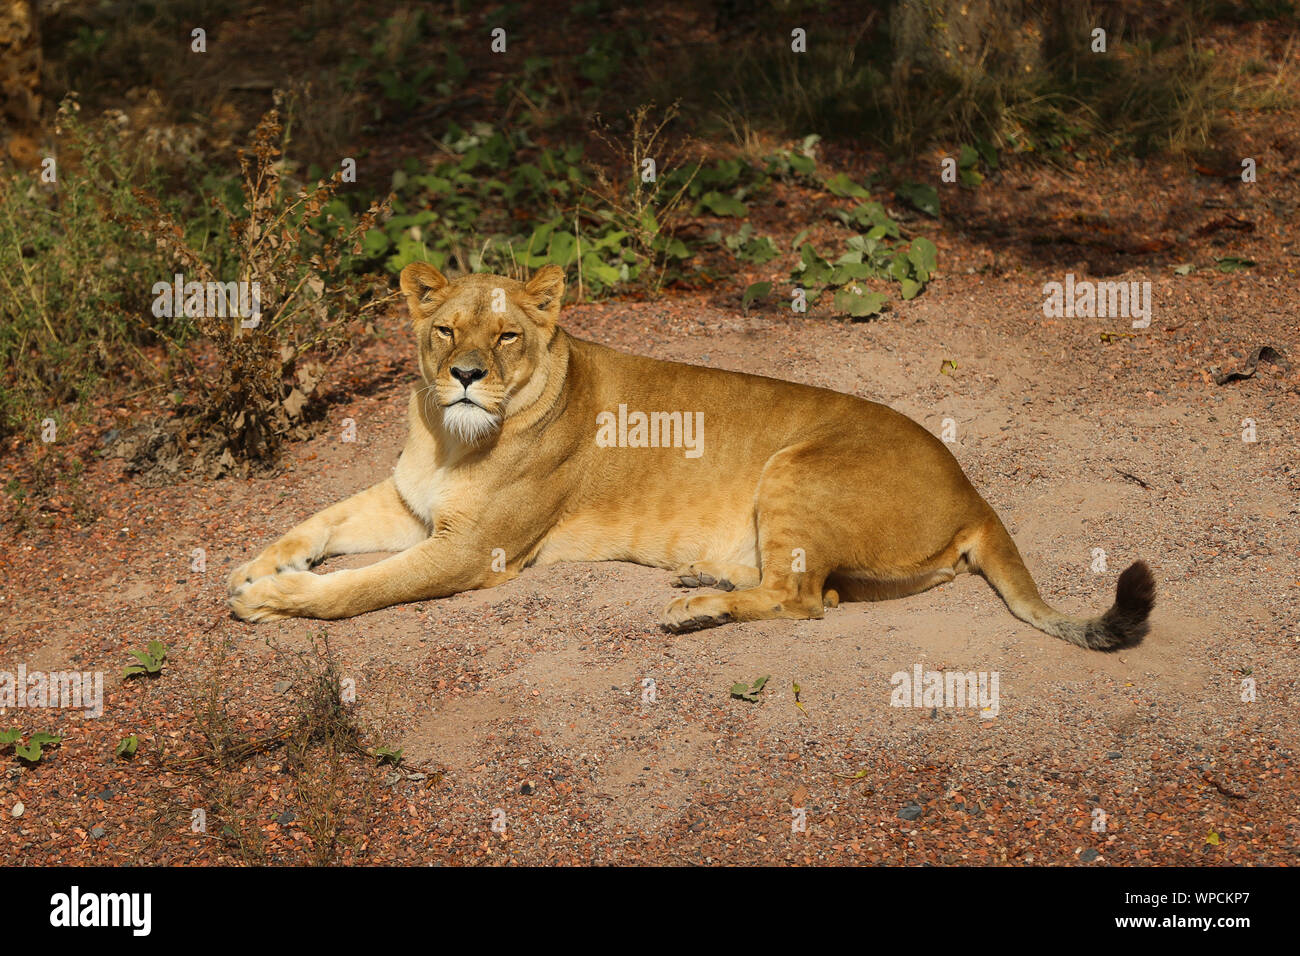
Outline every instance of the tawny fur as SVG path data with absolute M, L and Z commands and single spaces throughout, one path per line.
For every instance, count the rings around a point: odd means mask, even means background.
M 391 477 L 305 521 L 232 574 L 229 605 L 243 620 L 260 621 L 294 616 L 334 618 L 500 584 L 533 564 L 618 559 L 676 571 L 675 585 L 720 590 L 677 598 L 663 611 L 662 624 L 673 631 L 765 618 L 819 618 L 840 600 L 875 600 L 917 593 L 971 570 L 984 574 L 1016 616 L 1043 631 L 1084 647 L 1106 650 L 1135 643 L 1145 635 L 1155 587 L 1148 566 L 1138 561 L 1120 576 L 1115 607 L 1096 619 L 1073 619 L 1045 605 L 1001 520 L 974 489 L 945 445 L 912 420 L 884 406 L 835 392 L 772 379 L 632 356 L 569 336 L 556 325 L 565 278 L 557 267 L 545 267 L 527 283 L 492 275 L 472 275 L 450 282 L 428 264 L 412 264 L 400 276 L 414 322 L 422 384 L 411 396 L 409 440 Z M 703 442 L 697 458 L 678 447 L 602 447 L 596 442 L 598 414 L 632 409 L 703 414 Z M 399 552 L 368 567 L 317 575 L 307 569 L 331 555 L 374 551 Z

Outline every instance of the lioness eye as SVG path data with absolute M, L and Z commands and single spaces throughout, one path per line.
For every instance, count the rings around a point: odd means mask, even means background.
M 447 338 L 452 338 L 453 334 L 453 330 L 451 328 L 444 326 L 438 326 L 434 328 L 439 334 Z
M 512 332 L 506 332 L 501 334 L 498 340 L 499 343 L 505 343 L 513 341 L 518 338 L 518 333 Z

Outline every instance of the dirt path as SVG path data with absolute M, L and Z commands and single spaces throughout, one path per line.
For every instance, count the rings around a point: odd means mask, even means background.
M 338 814 L 356 834 L 341 857 L 348 862 L 768 862 L 1285 863 L 1297 860 L 1296 654 L 1300 644 L 1300 364 L 1220 387 L 1208 382 L 1207 365 L 1235 367 L 1254 346 L 1272 344 L 1299 358 L 1289 288 L 1258 275 L 1154 277 L 1152 328 L 1106 342 L 1099 333 L 1130 331 L 1110 320 L 1042 318 L 1040 285 L 1061 276 L 1022 271 L 1000 277 L 956 273 L 875 324 L 722 309 L 700 301 L 583 306 L 565 314 L 570 331 L 634 352 L 806 381 L 891 404 L 936 432 L 955 422 L 954 453 L 1011 529 L 1047 599 L 1066 611 L 1097 613 L 1110 604 L 1117 572 L 1137 557 L 1151 562 L 1160 590 L 1151 634 L 1143 646 L 1110 656 L 1074 648 L 1015 621 L 982 579 L 970 575 L 914 598 L 833 609 L 823 621 L 751 623 L 671 637 L 654 624 L 672 594 L 667 572 L 614 563 L 533 569 L 504 587 L 340 621 L 242 625 L 223 611 L 225 573 L 295 522 L 386 474 L 403 443 L 406 384 L 334 408 L 330 433 L 291 449 L 286 475 L 274 480 L 193 483 L 152 491 L 115 481 L 111 465 L 97 465 L 105 516 L 87 531 L 14 539 L 4 563 L 4 660 L 44 669 L 107 669 L 106 715 L 94 721 L 55 711 L 20 719 L 66 735 L 54 758 L 35 768 L 11 768 L 0 786 L 6 843 L 26 861 L 191 863 L 241 859 L 230 841 L 190 832 L 187 809 L 208 798 L 198 783 L 109 756 L 118 738 L 137 733 L 145 750 L 194 748 L 211 675 L 228 711 L 251 732 L 291 710 L 293 656 L 323 632 L 355 692 L 367 742 L 400 745 L 411 762 L 442 772 L 423 779 L 359 767 Z M 262 831 L 262 860 L 297 860 L 304 851 L 303 806 L 270 753 L 249 766 L 231 810 Z M 971 708 L 891 707 L 891 675 L 920 669 L 998 673 L 1000 698 L 992 720 Z M 157 638 L 173 647 L 163 680 L 122 684 L 115 671 L 130 650 Z M 772 675 L 756 704 L 729 697 L 731 684 Z M 381 350 L 405 350 L 400 315 Z M 338 440 L 344 417 L 357 422 L 356 443 Z M 193 548 L 206 549 L 206 573 L 190 572 Z M 1241 700 L 1245 678 L 1256 681 L 1257 701 Z M 1254 420 L 1257 442 L 1242 441 L 1243 419 Z M 326 571 L 374 559 L 329 561 Z

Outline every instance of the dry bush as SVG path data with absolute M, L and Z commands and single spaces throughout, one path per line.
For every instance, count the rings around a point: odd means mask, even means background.
M 671 105 L 656 119 L 654 103 L 640 105 L 628 114 L 629 131 L 623 136 L 618 136 L 597 116 L 591 132 L 613 158 L 612 168 L 627 172 L 628 179 L 611 179 L 603 166 L 591 164 L 595 186 L 584 186 L 590 210 L 628 233 L 640 267 L 639 273 L 656 292 L 662 284 L 670 259 L 666 252 L 666 242 L 691 212 L 689 189 L 695 175 L 669 177 L 668 172 L 684 166 L 693 147 L 685 137 L 669 145 L 664 131 L 679 116 L 678 103 Z M 655 164 L 655 176 L 648 181 L 643 175 L 643 163 L 648 160 Z
M 194 805 L 207 811 L 207 832 L 246 864 L 267 862 L 266 772 L 284 773 L 296 818 L 294 823 L 307 837 L 305 852 L 313 865 L 337 864 L 344 850 L 365 843 L 367 832 L 355 814 L 345 813 L 345 803 L 359 799 L 362 819 L 370 813 L 369 796 L 355 786 L 362 767 L 374 767 L 373 755 L 364 748 L 353 712 L 344 704 L 341 673 L 323 634 L 307 650 L 290 652 L 291 673 L 284 692 L 290 708 L 269 727 L 250 727 L 248 721 L 231 712 L 228 644 L 219 637 L 206 649 L 206 676 L 200 679 L 191 705 L 202 741 L 198 753 L 183 758 L 161 752 L 153 756 L 159 770 L 186 778 L 192 785 L 160 800 L 153 812 L 151 846 L 166 840 L 169 831 L 183 825 Z
M 364 214 L 340 222 L 327 207 L 342 185 L 342 171 L 314 184 L 294 187 L 286 180 L 281 160 L 283 132 L 276 109 L 260 120 L 249 147 L 239 151 L 244 209 L 237 215 L 217 196 L 212 201 L 228 224 L 229 241 L 235 253 L 237 280 L 260 286 L 260 317 L 195 315 L 197 333 L 209 350 L 175 349 L 173 354 L 189 387 L 186 407 L 191 419 L 188 435 L 197 439 L 199 453 L 210 474 L 276 467 L 286 437 L 304 437 L 327 365 L 320 360 L 333 357 L 349 342 L 350 323 L 383 300 L 360 304 L 369 282 L 350 271 L 350 256 L 360 255 L 360 241 L 390 202 L 372 202 Z M 209 282 L 230 281 L 215 274 L 204 251 L 195 247 L 184 230 L 154 197 L 140 192 L 139 199 L 151 214 L 137 223 L 185 274 L 187 281 Z

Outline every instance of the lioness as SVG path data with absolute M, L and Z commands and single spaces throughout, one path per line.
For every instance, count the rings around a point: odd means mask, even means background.
M 885 406 L 833 391 L 766 378 L 627 355 L 571 336 L 557 326 L 565 280 L 559 267 L 545 266 L 526 283 L 495 275 L 468 275 L 451 282 L 432 266 L 415 263 L 402 270 L 401 283 L 413 321 L 423 385 L 409 397 L 409 438 L 391 477 L 311 517 L 231 574 L 228 601 L 237 616 L 253 622 L 287 617 L 342 618 L 389 606 L 501 584 L 531 565 L 617 559 L 675 571 L 675 586 L 719 588 L 721 592 L 677 597 L 663 611 L 662 625 L 674 633 L 738 620 L 819 618 L 840 599 L 871 600 L 914 594 L 974 570 L 984 575 L 1019 619 L 1084 648 L 1109 649 L 1136 643 L 1145 635 L 1154 597 L 1154 579 L 1143 561 L 1119 575 L 1115 605 L 1100 617 L 1077 620 L 1046 605 L 997 514 L 976 492 L 945 445 L 915 422 Z M 317 576 L 306 569 L 332 555 L 374 551 L 400 552 L 369 566 Z

